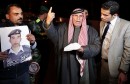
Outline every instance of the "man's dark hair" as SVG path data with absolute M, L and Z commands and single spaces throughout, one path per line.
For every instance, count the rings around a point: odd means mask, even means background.
M 103 3 L 101 8 L 106 10 L 110 10 L 110 14 L 113 15 L 117 13 L 118 15 L 119 11 L 119 4 L 117 2 L 113 1 L 108 1 L 104 3 Z
M 10 8 L 14 6 L 20 8 L 21 8 L 21 6 L 17 4 L 9 4 L 6 9 L 5 14 L 8 14 L 10 12 Z
M 48 13 L 49 9 L 45 6 L 40 6 L 39 13 L 39 15 L 41 15 L 45 13 Z

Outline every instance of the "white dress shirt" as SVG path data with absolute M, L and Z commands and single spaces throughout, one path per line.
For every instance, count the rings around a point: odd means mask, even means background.
M 117 19 L 117 15 L 113 20 L 110 21 L 110 23 L 108 31 L 103 42 L 102 49 L 102 58 L 104 59 L 108 59 L 108 52 L 111 40 L 112 33 Z M 104 32 L 106 25 L 107 27 L 107 23 L 106 23 L 103 30 Z

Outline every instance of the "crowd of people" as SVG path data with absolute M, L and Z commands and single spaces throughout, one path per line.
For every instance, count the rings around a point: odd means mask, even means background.
M 17 4 L 12 4 L 8 5 L 6 10 L 5 17 L 6 17 L 5 21 L 0 23 L 0 28 L 9 27 L 16 27 L 27 26 L 30 33 L 26 35 L 26 39 L 30 42 L 30 46 L 22 45 L 20 43 L 22 39 L 21 34 L 22 30 L 18 29 L 13 30 L 8 34 L 9 40 L 11 44 L 10 48 L 5 51 L 1 50 L 0 55 L 0 84 L 43 84 L 43 81 L 46 77 L 49 64 L 50 57 L 54 56 L 55 64 L 55 73 L 56 82 L 52 84 L 130 84 L 130 21 L 123 19 L 119 17 L 119 10 L 120 4 L 115 1 L 107 1 L 101 5 L 101 20 L 99 26 L 99 33 L 89 21 L 88 17 L 89 15 L 87 10 L 83 8 L 76 8 L 71 12 L 69 20 L 66 24 L 66 22 L 60 23 L 56 25 L 54 23 L 55 16 L 55 12 L 53 12 L 53 7 L 48 8 L 44 6 L 41 6 L 37 15 L 36 14 L 36 19 L 32 20 L 27 23 L 24 23 L 23 11 L 21 7 Z M 31 56 L 29 60 L 27 58 Z

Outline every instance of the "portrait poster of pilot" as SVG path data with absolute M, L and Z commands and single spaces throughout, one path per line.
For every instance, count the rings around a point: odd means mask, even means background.
M 14 26 L 12 27 L 4 27 L 0 28 L 0 33 L 1 47 L 1 51 L 3 52 L 7 52 L 8 56 L 7 59 L 3 60 L 3 63 L 5 68 L 10 66 L 14 66 L 14 65 L 28 61 L 32 59 L 31 52 L 30 43 L 27 39 L 26 35 L 29 34 L 29 31 L 27 26 Z

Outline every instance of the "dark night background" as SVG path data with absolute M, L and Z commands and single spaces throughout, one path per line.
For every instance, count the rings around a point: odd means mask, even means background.
M 15 3 L 20 4 L 23 10 L 26 14 L 25 15 L 29 17 L 29 19 L 32 14 L 33 13 L 37 13 L 40 6 L 43 5 L 47 6 L 48 8 L 52 6 L 53 7 L 52 11 L 56 13 L 56 17 L 70 18 L 69 17 L 72 10 L 79 7 L 87 9 L 89 13 L 89 19 L 93 21 L 94 24 L 92 24 L 98 31 L 99 33 L 99 28 L 100 14 L 100 10 L 101 4 L 105 2 L 106 1 L 108 0 L 0 0 L 1 1 L 0 6 L 0 20 L 4 18 L 5 15 L 4 12 L 7 6 L 8 5 L 12 3 Z M 56 84 L 54 83 L 56 80 L 55 71 L 54 66 L 55 68 L 55 59 L 54 61 L 55 57 L 53 56 L 52 55 L 49 59 L 48 67 L 47 72 L 45 78 L 43 78 L 43 84 Z M 116 1 L 120 4 L 120 8 L 119 13 L 120 17 L 126 19 L 126 20 L 130 20 L 130 7 L 129 0 L 114 0 Z M 47 3 L 44 2 L 47 1 Z
M 51 5 L 53 8 L 53 10 L 56 14 L 56 16 L 61 17 L 68 18 L 71 12 L 74 8 L 81 7 L 87 9 L 88 9 L 89 13 L 89 19 L 96 20 L 100 20 L 100 8 L 102 3 L 108 0 L 46 0 L 48 2 L 46 3 L 45 4 L 45 0 L 5 0 L 1 0 L 0 7 L 0 17 L 3 18 L 4 14 L 3 12 L 8 4 L 13 3 L 17 3 L 21 5 L 23 9 L 24 12 L 31 12 L 35 13 L 37 12 L 40 5 L 44 5 L 48 7 L 48 9 Z M 130 7 L 128 1 L 129 0 L 114 0 L 118 2 L 119 2 L 120 6 L 120 17 L 125 19 L 130 20 L 130 9 L 129 9 Z

